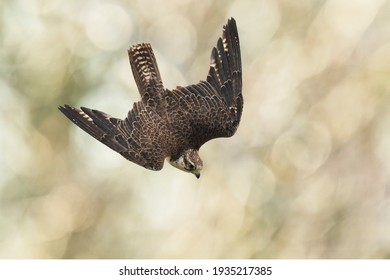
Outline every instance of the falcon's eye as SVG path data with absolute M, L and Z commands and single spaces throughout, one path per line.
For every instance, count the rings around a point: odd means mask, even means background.
M 195 166 L 191 163 L 189 163 L 188 166 L 188 170 L 195 170 Z

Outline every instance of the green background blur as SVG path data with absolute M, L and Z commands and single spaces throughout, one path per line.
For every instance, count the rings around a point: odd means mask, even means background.
M 0 258 L 389 258 L 390 252 L 390 1 L 377 0 L 227 1 L 120 1 L 5 0 L 0 5 Z M 165 87 L 190 84 L 206 78 L 211 50 L 230 16 L 237 20 L 242 50 L 244 110 L 240 126 L 233 138 L 212 140 L 199 150 L 205 165 L 200 180 L 167 164 L 161 172 L 150 171 L 129 162 L 76 127 L 56 109 L 63 103 L 99 109 L 121 119 L 139 98 L 129 65 L 127 50 L 131 44 L 150 42 L 153 46 Z

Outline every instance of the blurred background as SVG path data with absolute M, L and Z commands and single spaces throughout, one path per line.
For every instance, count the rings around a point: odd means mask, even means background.
M 389 258 L 390 252 L 390 1 L 379 0 L 225 1 L 198 1 L 188 0 L 166 1 L 113 1 L 8 0 L 0 2 L 0 154 L 0 258 Z M 230 16 L 237 20 L 242 50 L 244 110 L 240 126 L 233 138 L 213 140 L 202 147 L 200 154 L 204 162 L 204 169 L 200 180 L 167 164 L 161 172 L 149 171 L 126 160 L 76 127 L 57 110 L 57 106 L 64 103 L 98 109 L 122 118 L 140 97 L 133 79 L 127 55 L 129 45 L 149 41 L 153 47 L 166 88 L 195 83 L 206 78 L 211 50 Z

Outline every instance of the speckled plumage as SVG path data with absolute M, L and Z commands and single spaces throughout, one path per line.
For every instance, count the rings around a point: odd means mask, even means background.
M 198 149 L 206 142 L 217 137 L 230 137 L 235 133 L 240 121 L 243 107 L 242 86 L 242 74 L 240 48 L 238 34 L 235 20 L 231 18 L 223 29 L 222 37 L 218 39 L 216 47 L 212 49 L 210 66 L 206 81 L 184 87 L 178 87 L 172 90 L 164 89 L 155 57 L 150 44 L 143 43 L 132 46 L 128 52 L 131 66 L 135 80 L 141 96 L 141 101 L 135 103 L 124 120 L 118 119 L 99 111 L 83 107 L 79 109 L 66 105 L 59 107 L 60 111 L 66 115 L 71 121 L 95 138 L 131 161 L 151 170 L 159 170 L 163 167 L 164 159 L 168 157 L 172 161 L 177 160 L 184 155 L 190 153 L 192 158 L 196 158 Z M 197 163 L 191 162 L 191 168 L 196 168 Z M 198 167 L 202 167 L 200 157 Z

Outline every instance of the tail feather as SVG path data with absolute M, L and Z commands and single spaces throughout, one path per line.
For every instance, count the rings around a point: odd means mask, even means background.
M 147 43 L 142 43 L 133 46 L 128 50 L 128 54 L 134 78 L 140 93 L 143 98 L 148 94 L 155 92 L 159 92 L 158 89 L 164 90 L 161 78 L 158 67 L 151 45 Z

